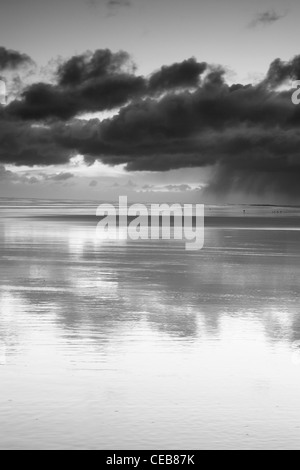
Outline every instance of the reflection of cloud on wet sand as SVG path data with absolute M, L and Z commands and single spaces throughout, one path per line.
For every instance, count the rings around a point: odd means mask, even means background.
M 298 235 L 269 232 L 267 245 L 264 232 L 248 233 L 244 231 L 209 231 L 206 249 L 193 255 L 184 252 L 179 244 L 169 245 L 148 243 L 132 244 L 125 242 L 104 244 L 94 238 L 94 230 L 88 227 L 37 221 L 39 222 L 11 223 L 4 226 L 4 256 L 2 261 L 6 277 L 1 279 L 3 288 L 9 289 L 12 298 L 18 298 L 19 306 L 27 314 L 51 314 L 61 333 L 71 338 L 89 338 L 96 341 L 99 346 L 114 338 L 117 332 L 145 320 L 150 328 L 179 339 L 194 340 L 205 334 L 219 335 L 223 316 L 253 318 L 264 327 L 267 338 L 296 340 L 300 338 L 297 318 L 294 314 L 298 289 L 296 273 L 299 269 L 299 264 L 294 252 Z

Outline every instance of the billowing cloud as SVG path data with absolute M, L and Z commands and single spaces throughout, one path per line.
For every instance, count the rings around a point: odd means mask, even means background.
M 21 100 L 14 101 L 7 109 L 7 113 L 16 118 L 27 120 L 40 120 L 55 119 L 68 120 L 80 114 L 109 110 L 123 106 L 134 99 L 151 95 L 156 93 L 169 92 L 176 89 L 196 88 L 199 84 L 200 75 L 207 69 L 207 63 L 199 63 L 192 58 L 183 62 L 164 67 L 148 79 L 135 75 L 135 67 L 127 53 L 122 51 L 115 53 L 107 50 L 99 50 L 94 53 L 88 52 L 82 55 L 75 56 L 58 67 L 57 74 L 57 84 L 38 83 L 31 86 L 24 91 Z
M 27 55 L 16 51 L 7 49 L 3 47 L 0 47 L 0 71 L 2 72 L 6 70 L 15 70 L 19 68 L 20 67 L 27 65 L 33 65 L 34 63 L 31 58 Z
M 300 80 L 300 54 L 289 61 L 283 61 L 279 58 L 274 60 L 271 64 L 268 71 L 265 81 L 265 83 L 273 87 L 277 87 L 285 83 L 289 80 Z
M 99 50 L 94 53 L 88 52 L 82 55 L 75 56 L 58 67 L 56 84 L 38 83 L 26 88 L 20 100 L 11 103 L 6 112 L 16 118 L 27 120 L 39 120 L 56 119 L 67 120 L 77 115 L 84 113 L 108 110 L 124 105 L 132 99 L 144 93 L 146 86 L 145 79 L 134 75 L 134 67 L 128 54 L 122 51 L 114 54 L 108 50 Z
M 89 51 L 81 55 L 74 56 L 62 64 L 59 65 L 57 73 L 58 79 L 58 85 L 65 87 L 70 86 L 77 86 L 92 80 L 101 78 L 130 71 L 131 73 L 134 68 L 134 64 L 132 62 L 128 53 L 123 51 L 112 53 L 108 48 L 103 50 L 98 50 L 93 53 Z
M 207 67 L 206 62 L 199 63 L 193 58 L 192 58 L 181 63 L 177 63 L 170 66 L 165 66 L 151 76 L 149 82 L 149 87 L 150 91 L 159 92 L 167 91 L 178 88 L 182 88 L 197 87 L 199 84 L 199 76 L 204 73 Z
M 276 126 L 290 126 L 292 132 L 299 116 L 298 109 L 292 105 L 289 94 L 272 92 L 262 86 L 244 86 L 238 85 L 230 87 L 222 81 L 218 82 L 214 74 L 212 82 L 208 76 L 202 87 L 194 92 L 171 93 L 159 100 L 149 99 L 136 102 L 123 108 L 116 117 L 101 123 L 96 119 L 85 123 L 77 122 L 65 129 L 59 136 L 59 142 L 63 146 L 77 149 L 91 163 L 98 158 L 109 164 L 127 164 L 131 170 L 163 171 L 185 167 L 211 165 L 222 159 L 223 153 L 229 153 L 236 149 L 244 152 L 243 145 L 251 144 L 252 136 L 255 129 L 260 134 L 267 135 Z M 286 136 L 286 130 L 282 130 Z
M 32 126 L 24 122 L 2 119 L 0 115 L 0 162 L 3 164 L 11 164 L 19 166 L 30 166 L 39 165 L 44 166 L 66 164 L 74 154 L 70 149 L 66 149 L 56 143 L 54 137 L 56 130 L 55 125 L 51 129 L 39 126 Z
M 111 166 L 123 164 L 129 171 L 167 171 L 185 168 L 212 167 L 214 176 L 207 190 L 222 194 L 231 190 L 260 193 L 270 190 L 291 197 L 300 196 L 299 178 L 300 174 L 300 108 L 291 103 L 292 90 L 279 91 L 278 86 L 300 76 L 299 55 L 287 63 L 278 59 L 272 63 L 265 79 L 254 85 L 227 85 L 224 69 L 191 59 L 178 64 L 164 67 L 147 78 L 136 76 L 129 57 L 126 53 L 113 54 L 109 51 L 97 51 L 73 58 L 59 66 L 56 84 L 39 83 L 28 88 L 21 99 L 0 110 L 0 160 L 1 164 L 30 165 L 44 165 L 67 164 L 71 158 L 78 154 L 82 155 L 88 165 L 98 160 Z M 102 121 L 98 119 L 82 120 L 77 117 L 81 112 L 107 110 L 117 106 L 121 108 L 114 117 Z
M 142 94 L 144 87 L 144 78 L 125 74 L 119 74 L 88 81 L 74 87 L 63 87 L 42 83 L 35 84 L 28 88 L 22 95 L 22 99 L 11 103 L 5 111 L 13 117 L 25 120 L 40 120 L 55 119 L 68 120 L 75 116 L 80 114 L 114 109 L 125 104 L 131 99 Z

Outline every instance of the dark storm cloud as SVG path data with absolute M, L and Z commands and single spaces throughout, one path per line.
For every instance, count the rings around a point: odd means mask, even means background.
M 58 119 L 67 120 L 83 113 L 110 110 L 125 104 L 135 97 L 143 95 L 146 91 L 146 80 L 142 77 L 134 75 L 134 67 L 128 54 L 122 51 L 115 54 L 108 50 L 98 50 L 93 54 L 89 52 L 82 55 L 75 56 L 58 67 L 57 76 L 57 84 L 37 83 L 27 88 L 23 93 L 21 99 L 10 104 L 5 111 L 13 117 L 25 120 L 37 120 Z
M 0 118 L 0 162 L 6 164 L 11 164 L 19 166 L 24 165 L 30 166 L 39 165 L 45 166 L 68 163 L 73 153 L 68 149 L 63 148 L 55 143 L 54 137 L 55 129 L 55 125 L 51 130 L 43 127 L 33 127 L 28 124 L 11 120 L 7 121 Z
M 122 108 L 117 116 L 100 124 L 97 119 L 84 123 L 78 122 L 66 128 L 59 138 L 59 143 L 64 146 L 76 149 L 85 156 L 86 160 L 92 162 L 98 158 L 109 164 L 127 164 L 130 170 L 142 170 L 165 171 L 185 167 L 211 165 L 220 160 L 225 153 L 244 152 L 244 147 L 248 145 L 247 137 L 252 137 L 251 129 L 263 129 L 265 133 L 277 126 L 283 127 L 296 125 L 299 114 L 291 102 L 289 94 L 270 92 L 263 86 L 244 86 L 238 85 L 230 87 L 222 81 L 222 71 L 214 72 L 204 80 L 202 87 L 195 92 L 170 93 L 159 100 L 149 99 L 136 102 Z M 231 134 L 236 129 L 240 130 L 239 134 Z M 259 146 L 268 143 L 260 141 Z
M 69 87 L 65 88 L 43 83 L 34 84 L 23 92 L 21 100 L 16 101 L 12 103 L 7 107 L 6 112 L 13 117 L 25 120 L 39 120 L 41 121 L 54 118 L 63 120 L 67 120 L 77 115 L 90 112 L 96 112 L 113 109 L 126 104 L 129 100 L 142 94 L 144 89 L 144 78 L 125 74 L 118 74 L 89 81 L 75 87 Z
M 269 85 L 275 87 L 279 86 L 283 84 L 289 80 L 300 80 L 300 55 L 299 55 L 295 57 L 290 61 L 283 61 L 279 58 L 274 60 L 271 64 L 267 74 L 265 82 Z
M 0 47 L 0 71 L 11 70 L 15 70 L 19 68 L 20 67 L 27 65 L 33 65 L 34 63 L 31 58 L 27 55 L 16 51 L 7 49 L 3 47 Z
M 89 80 L 105 77 L 118 73 L 122 73 L 124 69 L 132 71 L 133 65 L 129 55 L 127 52 L 121 51 L 117 53 L 113 53 L 107 49 L 102 50 L 98 50 L 93 53 L 87 52 L 84 54 L 75 56 L 58 67 L 57 76 L 58 74 L 58 85 L 64 86 L 78 86 Z
M 152 75 L 149 80 L 143 77 L 134 75 L 135 67 L 127 53 L 122 51 L 115 54 L 108 50 L 98 50 L 93 54 L 89 52 L 82 55 L 75 56 L 58 67 L 57 76 L 57 85 L 42 83 L 34 84 L 24 91 L 21 100 L 15 101 L 7 108 L 7 112 L 15 117 L 26 120 L 37 120 L 58 119 L 67 120 L 83 113 L 110 110 L 124 105 L 133 99 L 157 93 L 168 92 L 175 89 L 194 88 L 199 85 L 200 75 L 204 73 L 207 68 L 207 63 L 199 63 L 192 58 L 183 62 L 164 67 Z
M 149 82 L 149 87 L 150 91 L 159 92 L 180 88 L 197 87 L 199 84 L 200 75 L 203 74 L 207 67 L 207 63 L 199 63 L 193 58 L 192 58 L 181 63 L 177 63 L 170 66 L 165 66 L 151 76 Z
M 85 156 L 87 162 L 92 163 L 97 159 L 109 165 L 126 164 L 129 171 L 165 171 L 189 167 L 215 166 L 217 170 L 211 186 L 215 192 L 224 193 L 230 189 L 260 192 L 273 191 L 290 195 L 300 195 L 299 179 L 300 175 L 300 111 L 291 102 L 291 93 L 270 91 L 263 83 L 256 86 L 228 85 L 224 82 L 222 69 L 208 75 L 200 89 L 194 92 L 170 93 L 160 100 L 148 99 L 133 103 L 123 108 L 117 116 L 101 123 L 97 120 L 84 123 L 78 122 L 67 128 L 57 136 L 59 144 L 66 148 L 75 149 Z
M 277 86 L 292 78 L 299 78 L 299 55 L 289 62 L 274 61 L 265 79 L 257 85 L 226 84 L 224 68 L 199 63 L 194 59 L 163 68 L 148 78 L 134 76 L 134 69 L 128 70 L 130 59 L 126 53 L 113 54 L 108 51 L 98 51 L 94 54 L 77 56 L 59 67 L 57 84 L 53 85 L 42 83 L 33 85 L 25 91 L 23 98 L 0 110 L 0 162 L 4 164 L 11 163 L 18 165 L 42 165 L 65 164 L 76 154 L 82 154 L 89 165 L 98 160 L 110 165 L 124 164 L 129 171 L 165 171 L 191 167 L 215 167 L 215 175 L 208 190 L 221 193 L 231 189 L 258 192 L 270 190 L 293 196 L 300 195 L 300 108 L 291 104 L 292 91 L 277 91 Z M 82 111 L 108 110 L 115 106 L 122 106 L 117 115 L 101 122 L 97 119 L 86 121 L 75 118 Z M 41 125 L 41 121 L 51 118 L 53 120 Z
M 277 22 L 286 16 L 286 12 L 285 14 L 279 14 L 274 10 L 269 10 L 262 13 L 257 14 L 255 18 L 253 19 L 249 25 L 250 28 L 254 28 L 260 26 L 260 25 L 265 26 L 269 26 Z

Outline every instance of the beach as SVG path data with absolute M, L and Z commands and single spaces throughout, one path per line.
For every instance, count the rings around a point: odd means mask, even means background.
M 299 275 L 300 210 L 296 208 L 222 206 L 206 208 L 205 247 L 198 252 L 187 252 L 181 241 L 101 241 L 95 237 L 97 205 L 65 202 L 1 200 L 0 209 L 0 381 L 0 449 L 7 449 L 274 449 L 300 448 L 300 356 Z

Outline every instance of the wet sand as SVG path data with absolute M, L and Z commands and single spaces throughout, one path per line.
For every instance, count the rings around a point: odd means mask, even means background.
M 206 219 L 205 248 L 198 252 L 188 253 L 179 241 L 103 242 L 95 238 L 95 228 L 90 210 L 76 206 L 70 220 L 69 204 L 49 204 L 48 219 L 44 219 L 45 205 L 36 204 L 39 208 L 6 202 L 2 207 L 0 222 L 0 378 L 0 449 L 7 449 L 254 449 L 300 449 L 300 359 L 298 355 L 300 336 L 299 295 L 300 256 L 299 251 L 300 235 L 297 209 L 278 209 L 286 212 L 274 215 L 271 208 L 248 208 L 245 216 L 240 212 L 246 209 L 212 208 Z

